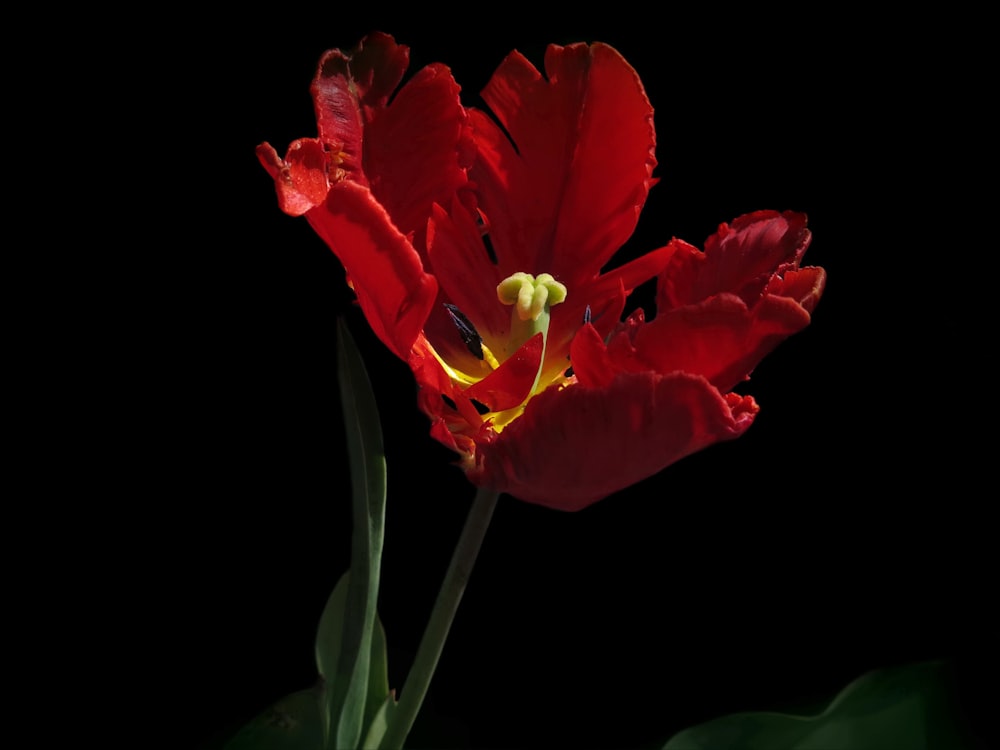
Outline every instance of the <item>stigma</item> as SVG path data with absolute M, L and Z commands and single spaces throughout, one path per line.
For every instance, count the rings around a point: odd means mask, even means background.
M 548 273 L 540 274 L 537 278 L 528 273 L 518 272 L 504 279 L 497 287 L 498 298 L 503 304 L 515 306 L 515 312 L 521 321 L 537 321 L 543 312 L 547 312 L 550 306 L 563 302 L 567 295 L 567 288 Z

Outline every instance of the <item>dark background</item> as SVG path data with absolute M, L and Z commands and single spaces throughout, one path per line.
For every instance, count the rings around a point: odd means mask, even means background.
M 995 654 L 984 582 L 995 557 L 985 517 L 987 442 L 977 436 L 981 398 L 965 377 L 979 361 L 956 288 L 968 274 L 944 260 L 968 230 L 957 217 L 950 240 L 929 227 L 945 208 L 925 191 L 935 161 L 933 132 L 916 132 L 929 101 L 948 92 L 917 44 L 886 54 L 896 32 L 891 21 L 843 16 L 664 12 L 656 18 L 583 13 L 551 20 L 505 6 L 399 13 L 330 6 L 278 6 L 235 23 L 190 17 L 164 51 L 164 120 L 187 150 L 178 163 L 160 162 L 159 175 L 176 173 L 176 199 L 156 214 L 164 231 L 183 229 L 152 272 L 171 282 L 159 323 L 164 347 L 151 366 L 171 385 L 159 393 L 163 435 L 150 485 L 171 541 L 151 575 L 175 647 L 166 694 L 184 733 L 181 746 L 210 749 L 277 698 L 313 683 L 312 641 L 321 607 L 349 560 L 349 484 L 335 374 L 335 320 L 345 314 L 366 359 L 383 418 L 389 487 L 380 612 L 388 635 L 391 686 L 400 688 L 474 492 L 416 408 L 412 376 L 368 331 L 344 283 L 342 268 L 305 222 L 282 214 L 253 147 L 267 139 L 282 153 L 292 139 L 316 134 L 308 83 L 325 48 L 351 48 L 367 31 L 382 29 L 411 47 L 411 72 L 435 60 L 450 65 L 469 106 L 505 54 L 516 47 L 540 67 L 546 43 L 609 42 L 638 70 L 656 113 L 659 178 L 623 258 L 649 251 L 676 235 L 700 246 L 721 222 L 762 207 L 805 211 L 815 237 L 805 262 L 828 269 L 828 287 L 810 326 L 766 358 L 743 388 L 762 405 L 755 425 L 738 441 L 717 445 L 577 514 L 566 514 L 502 498 L 411 743 L 415 747 L 641 747 L 661 742 L 683 728 L 732 711 L 813 707 L 868 670 L 940 657 L 956 666 L 962 708 L 977 721 L 985 699 L 978 684 Z

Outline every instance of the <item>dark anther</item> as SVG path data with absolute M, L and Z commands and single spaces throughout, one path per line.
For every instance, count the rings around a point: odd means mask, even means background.
M 573 368 L 571 365 L 564 373 L 564 377 L 568 378 L 573 377 L 574 373 Z
M 482 339 L 469 319 L 454 305 L 448 303 L 444 303 L 445 308 L 447 309 L 452 320 L 458 330 L 463 341 L 469 351 L 480 360 L 484 360 L 484 354 L 482 350 Z
M 442 399 L 446 404 L 448 406 L 453 410 L 457 410 L 457 406 L 453 399 L 446 395 L 441 394 Z
M 495 251 L 488 233 L 484 233 L 482 236 L 482 241 L 483 243 L 489 258 L 493 265 L 497 265 L 498 263 L 497 257 Z
M 484 415 L 490 412 L 490 408 L 475 399 L 471 399 L 471 402 L 477 411 L 480 415 Z
M 587 324 L 591 322 L 591 308 L 589 304 L 586 307 L 583 318 L 583 324 Z

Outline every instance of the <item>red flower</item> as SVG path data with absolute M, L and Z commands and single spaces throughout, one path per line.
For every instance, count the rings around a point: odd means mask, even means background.
M 280 205 L 287 213 L 304 216 L 340 258 L 367 318 L 380 338 L 411 366 L 420 385 L 420 408 L 432 419 L 432 436 L 458 452 L 470 481 L 546 506 L 575 511 L 713 443 L 742 435 L 759 410 L 752 397 L 730 393 L 782 339 L 806 326 L 826 280 L 822 269 L 798 267 L 810 239 L 804 214 L 764 211 L 740 217 L 708 239 L 704 253 L 678 240 L 604 274 L 600 271 L 631 234 L 655 178 L 653 111 L 636 73 L 614 49 L 603 44 L 548 47 L 544 78 L 519 52 L 510 53 L 481 94 L 497 119 L 459 104 L 457 87 L 446 68 L 434 64 L 419 72 L 389 100 L 407 67 L 408 49 L 379 33 L 365 38 L 350 56 L 334 50 L 324 55 L 312 87 L 320 136 L 293 142 L 284 161 L 265 143 L 257 155 L 276 181 Z M 647 323 L 641 310 L 619 323 L 628 293 L 653 276 L 657 278 L 657 316 Z

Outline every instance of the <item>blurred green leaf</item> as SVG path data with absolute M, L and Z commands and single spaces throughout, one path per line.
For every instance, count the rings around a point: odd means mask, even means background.
M 318 689 L 310 689 L 291 694 L 284 698 L 242 728 L 225 746 L 224 750 L 316 750 L 322 746 L 323 732 L 320 714 L 320 697 Z
M 967 730 L 957 713 L 947 666 L 944 662 L 928 662 L 868 673 L 846 687 L 821 714 L 810 717 L 768 712 L 736 714 L 719 718 L 682 731 L 667 742 L 662 750 L 937 750 L 959 750 L 972 747 Z
M 336 679 L 338 659 L 340 655 L 350 573 L 348 572 L 341 577 L 331 593 L 323 610 L 318 625 L 315 646 L 317 667 L 321 677 L 329 683 Z
M 364 741 L 362 745 L 362 750 L 377 750 L 387 730 L 394 711 L 396 707 L 396 701 L 394 695 L 389 695 L 378 709 L 369 725 Z
M 380 619 L 376 618 L 375 627 L 373 631 L 368 682 L 368 690 L 365 708 L 364 726 L 369 727 L 373 722 L 387 700 L 394 705 L 395 701 L 390 695 L 388 679 L 387 644 L 385 633 Z

